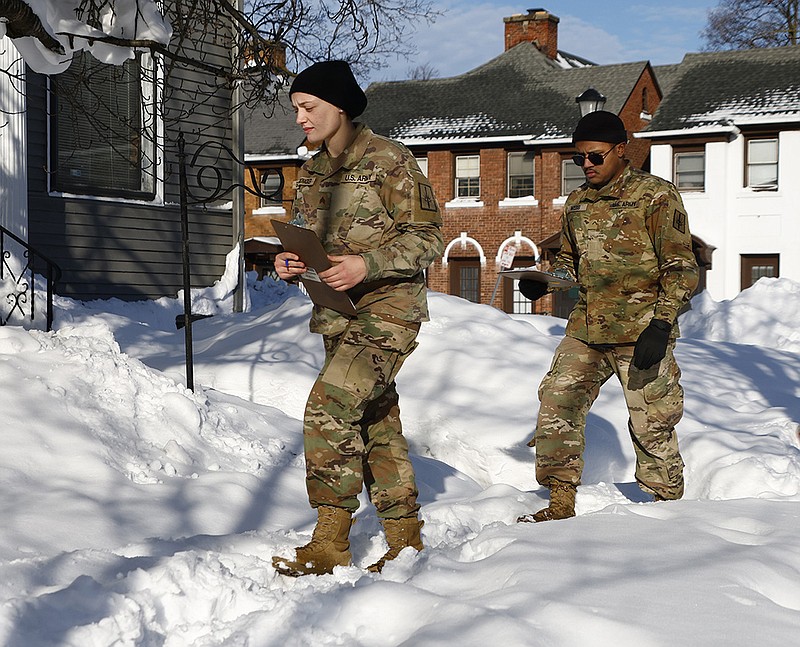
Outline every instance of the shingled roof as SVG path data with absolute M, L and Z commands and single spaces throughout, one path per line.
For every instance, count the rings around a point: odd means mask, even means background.
M 247 162 L 272 157 L 296 156 L 298 147 L 304 143 L 304 134 L 295 122 L 295 114 L 289 99 L 287 86 L 279 91 L 275 104 L 266 104 L 253 109 L 245 110 L 243 116 L 243 126 L 246 134 L 244 142 L 244 151 Z
M 590 65 L 564 68 L 557 65 L 530 43 L 523 42 L 472 71 L 451 78 L 373 83 L 366 91 L 369 103 L 363 119 L 377 132 L 404 141 L 432 139 L 449 139 L 468 140 L 472 138 L 524 136 L 543 140 L 568 138 L 573 130 L 578 113 L 574 98 L 591 86 L 607 96 L 606 110 L 618 112 L 649 63 L 641 62 L 604 66 Z
M 800 120 L 800 45 L 784 47 L 687 54 L 674 71 L 677 77 L 669 80 L 669 88 L 646 132 L 653 132 L 734 124 L 738 126 L 757 123 Z M 660 74 L 662 68 L 656 68 L 656 74 Z

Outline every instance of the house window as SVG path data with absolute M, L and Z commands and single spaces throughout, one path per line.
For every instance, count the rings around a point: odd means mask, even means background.
M 284 181 L 280 169 L 266 169 L 262 172 L 259 189 L 261 194 L 261 207 L 268 207 L 282 204 L 282 192 Z
M 746 254 L 741 256 L 741 289 L 744 290 L 750 287 L 763 277 L 779 277 L 779 254 Z
M 456 198 L 478 198 L 480 195 L 480 160 L 479 155 L 456 156 Z
M 585 181 L 585 177 L 582 168 L 575 165 L 571 157 L 562 161 L 562 191 L 561 195 L 568 195 L 575 189 L 581 186 Z
M 746 171 L 745 186 L 757 190 L 778 190 L 778 139 L 774 138 L 752 138 L 747 140 L 746 153 Z
M 675 152 L 674 157 L 674 177 L 673 182 L 680 191 L 705 191 L 705 154 L 703 150 L 696 150 L 694 151 L 685 151 Z
M 428 157 L 415 157 L 415 160 L 421 171 L 428 178 Z
M 523 295 L 519 290 L 519 280 L 513 279 L 512 297 L 511 312 L 515 314 L 533 314 L 533 303 Z
M 511 198 L 516 198 L 529 196 L 533 196 L 534 192 L 534 154 L 531 150 L 526 152 L 512 152 L 508 153 L 508 176 L 507 195 Z
M 650 112 L 649 107 L 648 92 L 648 88 L 644 87 L 642 90 L 642 113 L 649 114 Z
M 51 143 L 52 187 L 58 191 L 99 196 L 153 198 L 155 194 L 156 165 L 155 160 L 154 88 L 152 60 L 149 55 L 140 53 L 120 66 L 103 64 L 86 52 L 76 53 L 68 70 L 51 78 L 51 87 L 54 97 L 54 109 L 52 114 Z
M 480 303 L 481 299 L 480 280 L 481 282 L 480 261 L 476 259 L 452 259 L 449 264 L 450 268 L 450 293 L 454 295 L 475 303 Z

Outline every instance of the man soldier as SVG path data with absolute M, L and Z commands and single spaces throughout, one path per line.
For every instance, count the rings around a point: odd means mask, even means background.
M 585 419 L 602 386 L 613 373 L 621 383 L 629 415 L 628 426 L 636 457 L 635 477 L 641 489 L 659 500 L 679 499 L 684 492 L 683 469 L 675 428 L 683 413 L 683 390 L 679 383 L 680 371 L 672 353 L 679 333 L 676 318 L 697 287 L 698 275 L 685 208 L 677 189 L 670 182 L 633 168 L 625 158 L 627 135 L 623 122 L 613 113 L 598 110 L 583 117 L 572 134 L 577 151 L 572 160 L 582 168 L 587 181 L 568 196 L 562 215 L 561 245 L 552 269 L 579 282 L 579 299 L 569 317 L 564 337 L 539 388 L 540 407 L 534 437 L 528 444 L 536 448 L 536 479 L 550 490 L 550 506 L 518 521 L 544 521 L 572 517 L 575 513 L 576 488 L 582 480 Z M 546 284 L 523 279 L 520 283 L 521 293 L 535 301 L 547 292 Z
M 306 402 L 303 432 L 309 502 L 319 515 L 311 542 L 297 549 L 295 558 L 274 557 L 273 562 L 278 571 L 290 575 L 321 574 L 351 563 L 349 532 L 364 484 L 384 526 L 389 551 L 368 569 L 378 571 L 406 547 L 422 550 L 415 476 L 401 428 L 395 378 L 404 361 L 414 349 L 421 322 L 428 317 L 424 270 L 443 252 L 440 211 L 429 182 L 419 168 L 412 153 L 401 144 L 373 133 L 367 126 L 352 121 L 365 110 L 367 99 L 345 61 L 327 61 L 314 64 L 297 75 L 290 89 L 291 100 L 308 143 L 322 147 L 302 168 L 295 186 L 293 223 L 315 230 L 334 265 L 318 277 L 336 290 L 348 292 L 358 311 L 353 318 L 316 305 L 310 323 L 311 332 L 322 334 L 326 360 Z M 300 256 L 284 251 L 276 256 L 275 269 L 282 280 L 294 280 L 307 269 Z

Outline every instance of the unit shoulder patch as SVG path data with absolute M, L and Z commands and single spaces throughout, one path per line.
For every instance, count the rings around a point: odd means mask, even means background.
M 672 227 L 684 235 L 686 232 L 686 221 L 687 217 L 686 214 L 677 209 L 673 212 Z

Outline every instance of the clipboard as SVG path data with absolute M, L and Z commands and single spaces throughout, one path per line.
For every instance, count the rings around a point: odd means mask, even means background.
M 501 275 L 509 278 L 518 280 L 523 279 L 546 283 L 550 287 L 558 289 L 566 289 L 579 286 L 579 283 L 567 278 L 563 278 L 554 274 L 530 268 L 519 268 L 515 269 L 501 271 Z
M 355 306 L 346 292 L 337 291 L 321 280 L 318 275 L 332 266 L 319 238 L 314 231 L 277 220 L 272 218 L 271 222 L 280 240 L 284 250 L 297 254 L 307 267 L 306 272 L 298 276 L 314 304 L 332 309 L 346 315 L 355 316 L 357 312 Z

